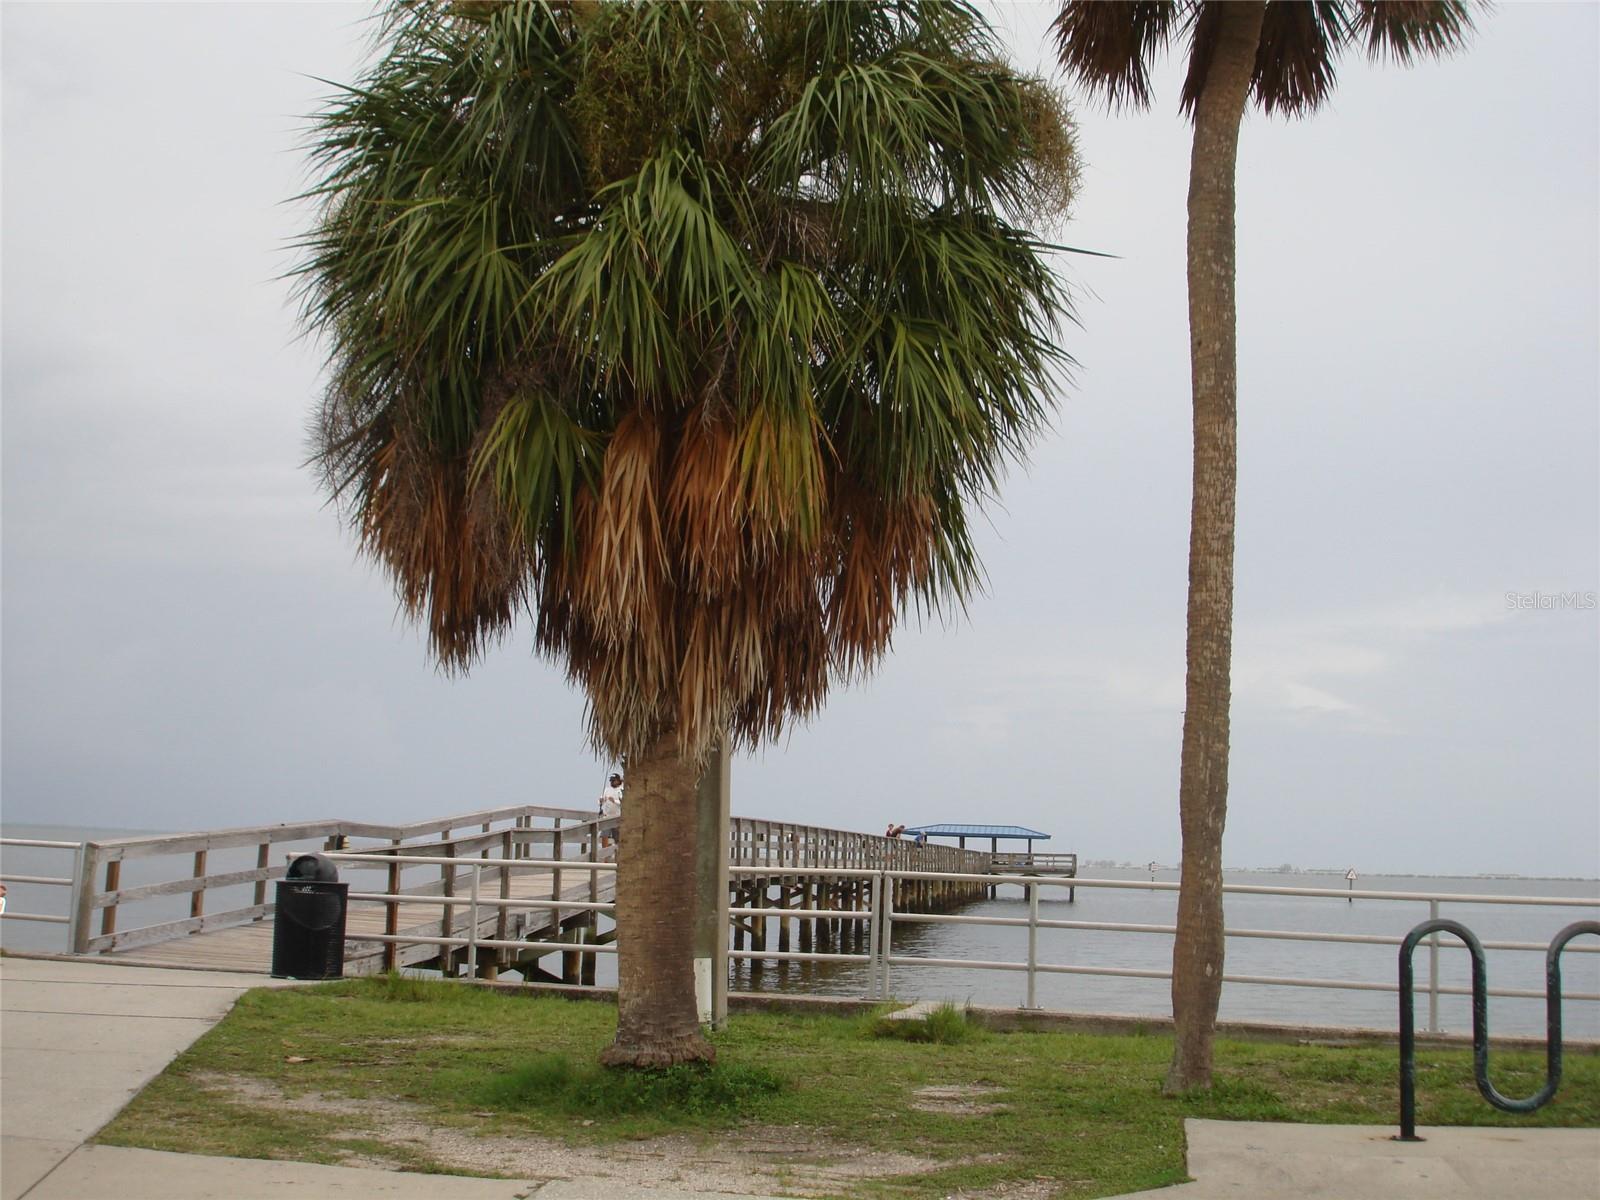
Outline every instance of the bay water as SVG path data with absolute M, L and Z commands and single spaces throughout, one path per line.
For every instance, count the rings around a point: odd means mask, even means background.
M 1490 998 L 1490 1033 L 1542 1035 L 1546 1029 L 1544 946 L 1573 921 L 1600 919 L 1600 906 L 1555 907 L 1445 901 L 1438 915 L 1461 922 L 1483 941 L 1537 943 L 1540 951 L 1487 951 L 1489 987 L 1536 991 L 1539 999 Z M 1431 915 L 1427 902 L 1229 892 L 1224 901 L 1229 930 L 1293 931 L 1400 938 Z M 1225 974 L 1395 985 L 1398 979 L 1398 947 L 1391 945 L 1229 937 Z M 1229 983 L 1224 986 L 1219 1016 L 1225 1020 L 1388 1029 L 1397 1028 L 1397 997 L 1393 992 Z M 1045 1010 L 1159 1016 L 1172 1011 L 1168 979 L 1037 973 L 1034 1003 Z M 1064 966 L 1170 970 L 1171 934 L 1041 928 L 1037 943 L 1037 962 Z M 1025 927 L 903 923 L 896 918 L 893 952 L 896 957 L 1026 963 L 1028 931 Z M 1175 891 L 1079 886 L 1071 902 L 1064 887 L 1041 887 L 1039 919 L 1106 924 L 1172 925 L 1177 914 Z M 898 997 L 1021 1008 L 1027 1001 L 1026 973 L 898 964 L 891 971 L 890 992 Z M 1486 896 L 1600 897 L 1596 880 L 1422 876 L 1362 876 L 1357 890 Z M 734 987 L 747 990 L 863 994 L 868 982 L 865 965 L 737 963 Z M 1571 942 L 1561 961 L 1563 994 L 1600 995 L 1600 937 L 1586 934 Z M 1339 873 L 1228 870 L 1226 884 L 1346 891 Z M 1029 905 L 1022 887 L 1001 886 L 995 898 L 963 907 L 953 916 L 1028 919 Z M 1443 934 L 1439 958 L 1440 987 L 1470 987 L 1470 956 L 1455 938 Z M 1573 1038 L 1600 1039 L 1600 1002 L 1569 999 L 1564 1007 L 1564 1033 Z M 1439 1028 L 1470 1033 L 1470 996 L 1440 996 Z M 1426 1027 L 1429 950 L 1425 942 L 1414 954 L 1419 1029 Z M 1085 878 L 1153 881 L 1149 870 L 1096 867 Z M 1157 870 L 1153 882 L 1176 883 L 1176 870 Z

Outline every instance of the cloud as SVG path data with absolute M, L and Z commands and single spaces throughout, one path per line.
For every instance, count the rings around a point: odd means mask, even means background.
M 1358 707 L 1321 689 L 1292 681 L 1284 684 L 1282 688 L 1283 706 L 1297 712 L 1308 713 L 1360 713 Z
M 1358 723 L 1370 732 L 1393 732 L 1395 719 L 1385 709 L 1383 682 L 1406 668 L 1416 651 L 1438 638 L 1462 639 L 1505 619 L 1508 614 L 1499 595 L 1417 595 L 1378 605 L 1290 618 L 1255 626 L 1247 622 L 1236 629 L 1233 682 L 1236 709 L 1267 716 L 1330 717 Z
M 1334 718 L 1376 732 L 1393 732 L 1396 720 L 1385 708 L 1386 683 L 1412 667 L 1416 655 L 1441 640 L 1463 640 L 1508 618 L 1502 595 L 1485 593 L 1412 596 L 1374 605 L 1258 621 L 1246 617 L 1236 622 L 1232 680 L 1235 713 L 1270 719 Z M 978 698 L 951 711 L 949 725 L 988 743 L 998 741 L 1000 731 L 1043 707 L 1063 714 L 1084 709 L 1126 713 L 1180 713 L 1184 706 L 1184 652 L 1181 638 L 1155 636 L 1150 629 L 1111 632 L 1099 629 L 1021 638 L 1028 646 L 997 662 L 974 656 L 964 671 Z M 1054 640 L 1057 649 L 1042 653 L 1035 647 Z

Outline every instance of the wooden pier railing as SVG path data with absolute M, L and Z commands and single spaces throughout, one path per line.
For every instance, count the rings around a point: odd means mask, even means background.
M 595 948 L 614 942 L 612 875 L 589 866 L 612 858 L 601 838 L 615 823 L 581 810 L 525 805 L 484 810 L 400 826 L 337 820 L 89 842 L 84 845 L 70 945 L 79 954 L 116 954 L 186 964 L 262 969 L 274 906 L 267 886 L 284 876 L 289 859 L 312 850 L 353 854 L 340 869 L 378 878 L 373 885 L 351 884 L 345 967 L 351 975 L 414 965 L 456 972 L 469 962 L 479 975 L 513 967 L 528 977 L 573 983 L 593 981 Z M 773 921 L 780 950 L 788 950 L 792 925 L 806 950 L 816 929 L 846 933 L 873 901 L 866 871 L 982 873 L 990 868 L 991 854 L 858 832 L 740 817 L 729 823 L 729 865 L 742 869 L 729 881 L 732 906 L 775 911 L 777 915 L 737 915 L 729 922 L 734 948 L 765 949 Z M 982 897 L 992 889 L 971 881 L 905 883 L 896 902 L 908 911 L 939 912 Z M 785 910 L 839 911 L 833 925 L 785 917 Z M 542 968 L 541 956 L 562 953 L 560 974 Z M 825 874 L 830 870 L 857 871 L 856 877 Z
M 970 871 L 986 869 L 991 856 L 984 852 L 931 844 L 917 847 L 912 840 L 791 823 L 736 817 L 730 821 L 730 867 L 775 866 L 886 870 Z
M 1077 853 L 1001 853 L 991 854 L 991 870 L 997 873 L 1045 874 L 1067 876 L 1077 876 Z
M 872 910 L 874 879 L 863 873 L 889 870 L 978 873 L 987 872 L 991 854 L 944 845 L 915 845 L 911 840 L 782 822 L 733 817 L 730 830 L 730 866 L 740 869 L 730 881 L 731 907 L 743 911 L 730 918 L 733 951 L 767 952 L 775 922 L 777 953 L 787 955 L 795 944 L 800 953 L 811 953 L 816 945 L 831 949 L 850 941 L 857 949 L 865 930 L 858 916 Z M 917 880 L 903 884 L 896 902 L 913 912 L 939 912 L 984 898 L 992 888 L 972 881 Z M 829 875 L 827 871 L 862 872 L 855 875 Z M 818 910 L 840 916 L 815 916 Z M 771 867 L 770 875 L 758 869 Z
M 485 810 L 404 825 L 338 820 L 246 827 L 207 832 L 85 842 L 73 916 L 71 946 L 76 954 L 122 952 L 170 940 L 257 922 L 273 915 L 267 884 L 282 878 L 292 855 L 320 849 L 383 850 L 395 856 L 389 882 L 403 885 L 404 857 L 437 854 L 461 859 L 526 858 L 573 840 L 571 826 L 594 826 L 594 813 L 525 804 Z M 431 883 L 413 886 L 419 893 L 452 891 L 457 875 L 448 868 L 430 867 Z M 174 918 L 166 898 L 188 895 L 188 916 Z M 161 920 L 133 925 L 123 915 L 149 916 L 153 907 Z

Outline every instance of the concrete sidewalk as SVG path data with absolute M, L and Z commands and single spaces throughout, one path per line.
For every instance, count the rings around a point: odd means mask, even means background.
M 1122 1200 L 1221 1200 L 1225 1198 L 1288 1200 L 1594 1200 L 1600 1197 L 1600 1129 L 1420 1128 L 1421 1143 L 1401 1143 L 1391 1140 L 1397 1129 L 1388 1127 L 1187 1120 L 1188 1170 L 1195 1182 L 1129 1195 Z
M 685 1200 L 697 1193 L 628 1186 L 610 1178 L 491 1180 L 270 1161 L 206 1157 L 84 1144 L 177 1055 L 224 1015 L 243 991 L 259 986 L 294 986 L 264 977 L 7 956 L 0 959 L 0 1200 L 247 1200 L 295 1196 L 457 1200 Z M 1600 1130 L 1423 1129 L 1424 1143 L 1395 1144 L 1387 1127 L 1187 1121 L 1188 1169 L 1195 1182 L 1137 1195 L 1168 1200 L 1250 1197 L 1254 1200 L 1532 1200 L 1600 1200 Z M 770 1197 L 716 1193 L 716 1200 L 778 1200 Z
M 262 976 L 7 956 L 0 957 L 0 1200 L 240 1200 L 337 1197 L 410 1200 L 694 1200 L 694 1193 L 628 1186 L 609 1179 L 492 1180 L 252 1159 L 219 1158 L 85 1144 L 179 1054 L 224 1016 L 244 990 L 296 985 Z M 781 1200 L 770 1196 L 718 1193 L 717 1200 Z

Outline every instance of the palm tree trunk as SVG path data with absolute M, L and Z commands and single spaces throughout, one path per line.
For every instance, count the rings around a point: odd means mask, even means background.
M 605 1066 L 656 1067 L 714 1060 L 714 1049 L 702 1036 L 698 1020 L 693 963 L 697 888 L 696 866 L 698 770 L 680 758 L 675 733 L 669 730 L 636 758 L 631 758 L 619 840 L 616 907 L 619 954 L 618 1025 L 615 1042 L 599 1056 Z
M 1210 1086 L 1212 1046 L 1223 973 L 1222 841 L 1226 815 L 1229 751 L 1237 445 L 1235 255 L 1235 172 L 1239 132 L 1260 36 L 1264 3 L 1223 3 L 1214 55 L 1195 107 L 1188 209 L 1188 275 L 1194 444 L 1187 626 L 1187 671 L 1180 782 L 1182 869 L 1172 976 L 1175 1047 L 1165 1087 L 1171 1093 Z

